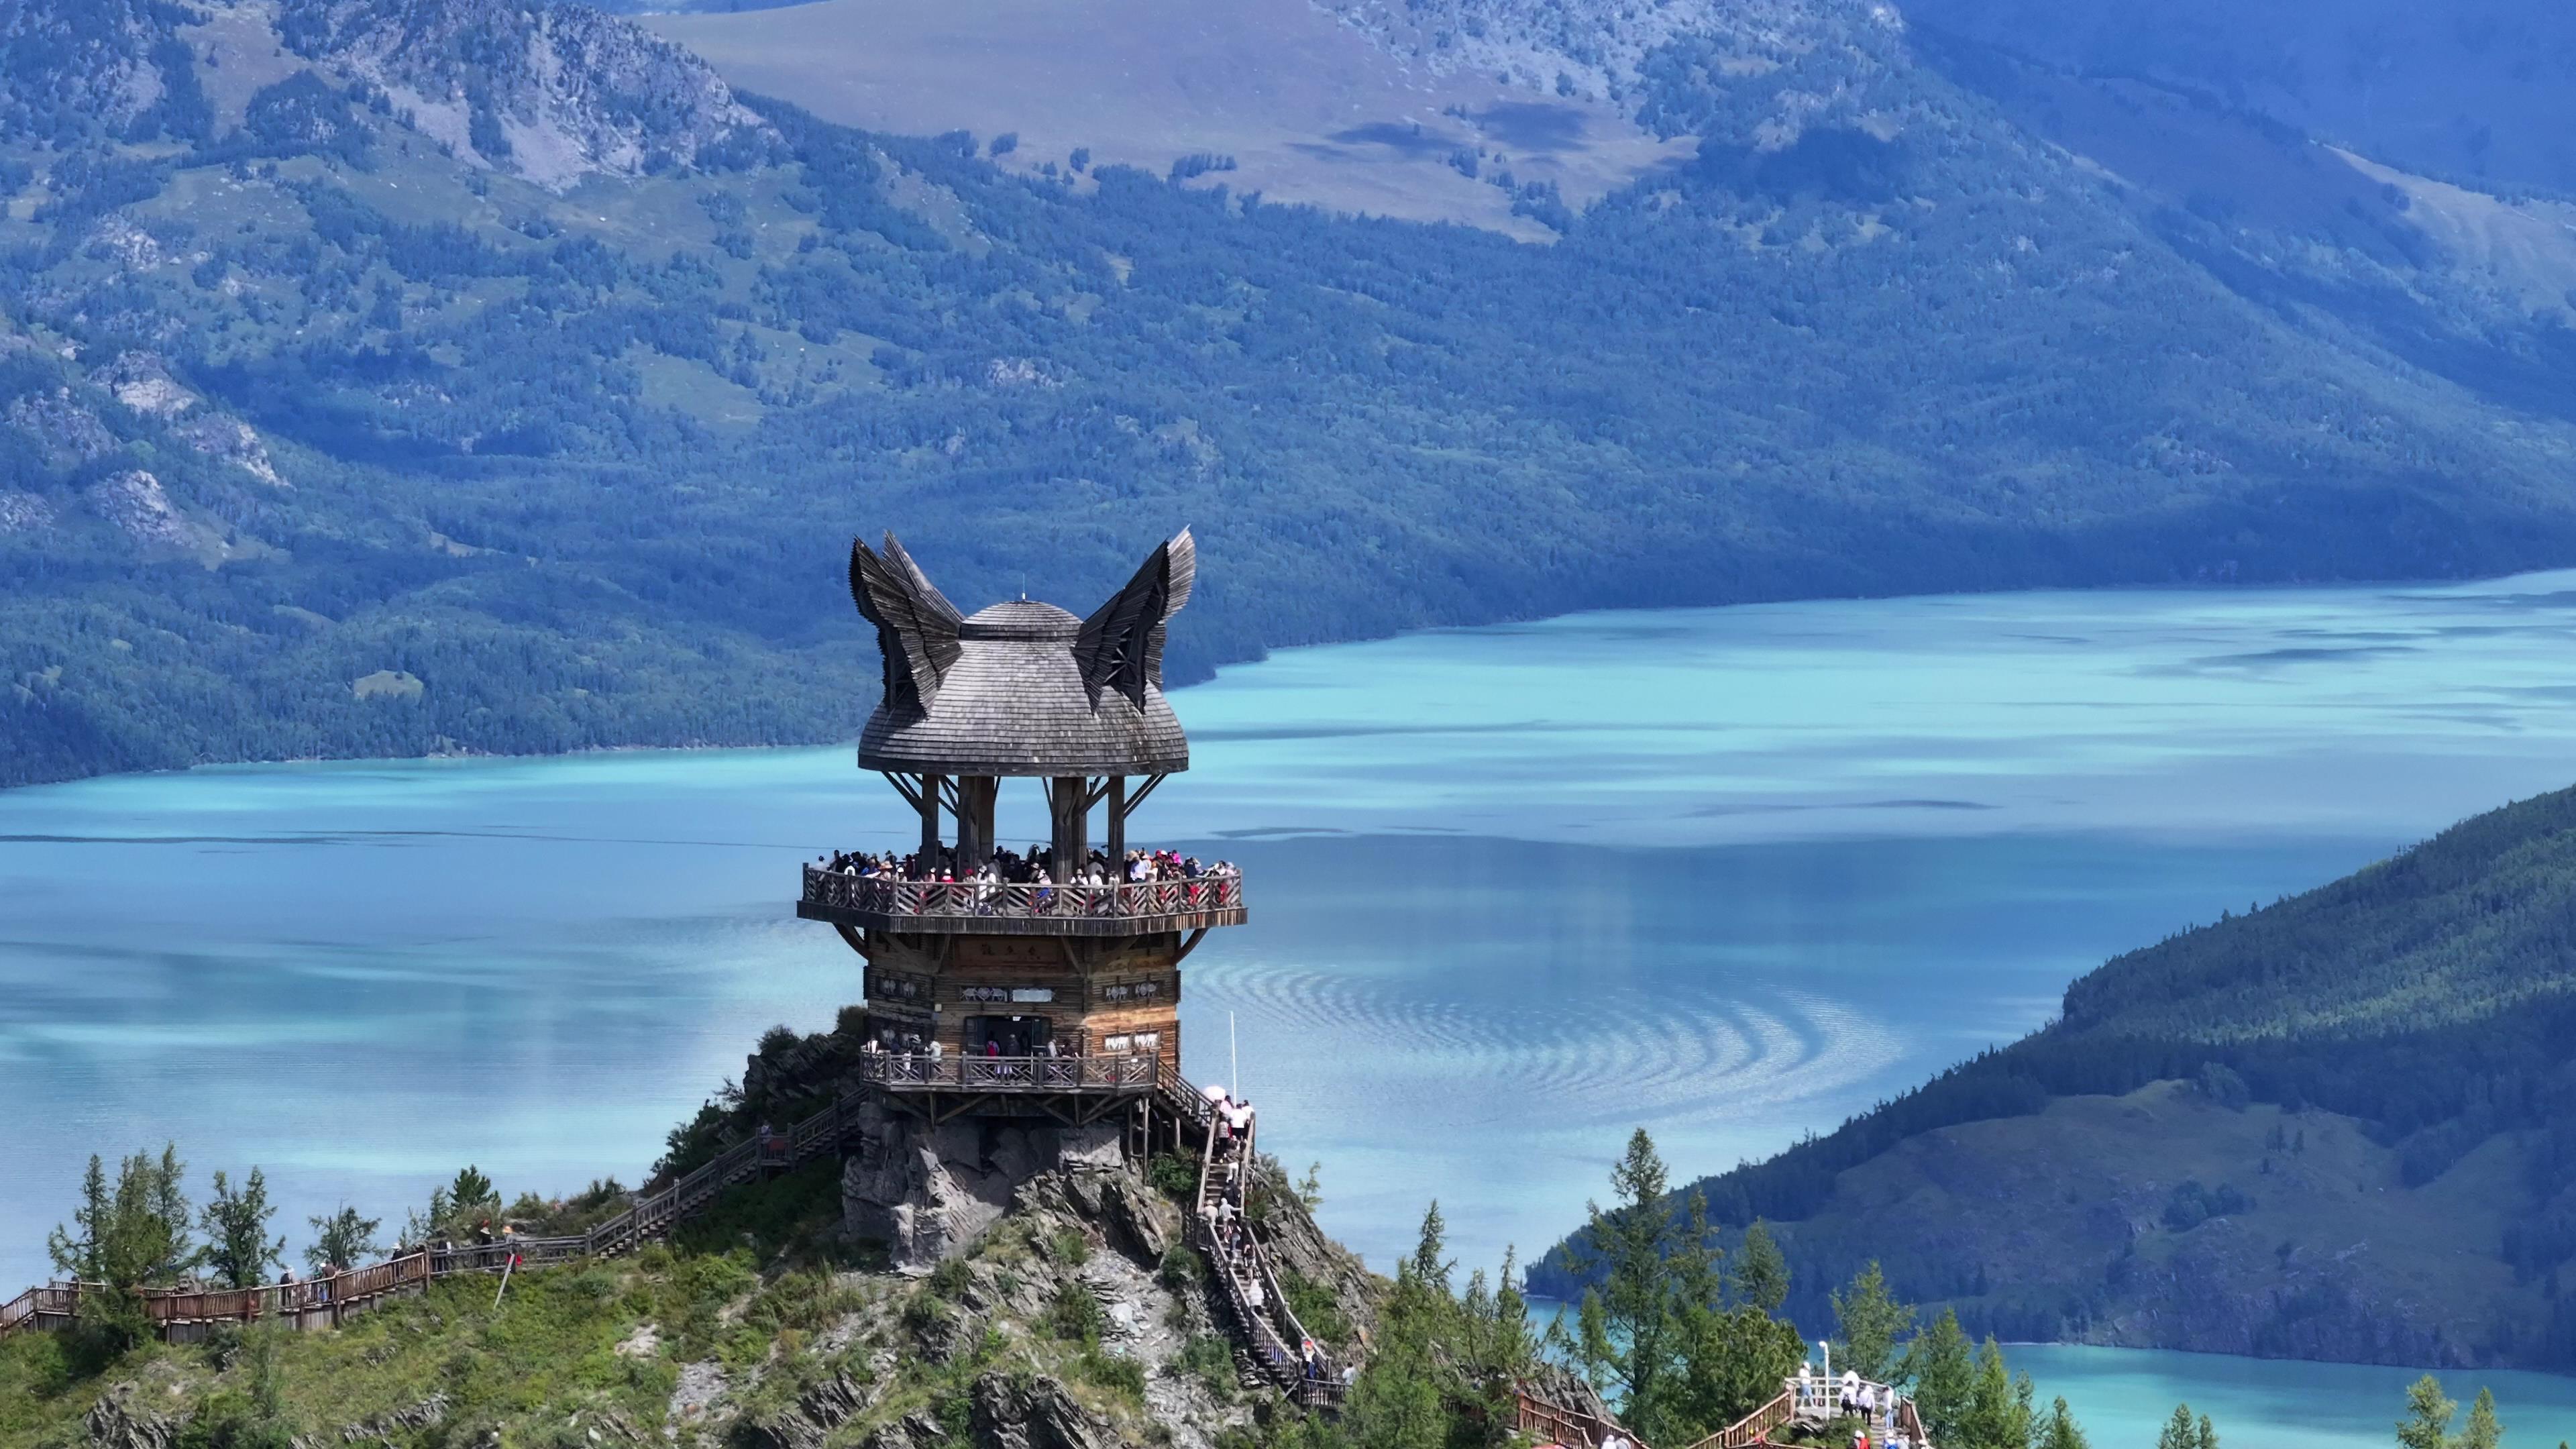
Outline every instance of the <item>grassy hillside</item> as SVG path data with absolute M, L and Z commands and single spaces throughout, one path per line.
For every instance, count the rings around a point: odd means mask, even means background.
M 420 1297 L 390 1300 L 335 1332 L 221 1328 L 207 1342 L 102 1355 L 90 1331 L 22 1334 L 0 1343 L 0 1446 L 275 1446 L 324 1440 L 435 1448 L 457 1444 L 754 1446 L 759 1449 L 862 1443 L 897 1449 L 1035 1435 L 1039 1443 L 1208 1443 L 1246 1435 L 1270 1394 L 1240 1389 L 1215 1306 L 1187 1249 L 1162 1257 L 1177 1242 L 1180 1210 L 1125 1173 L 1070 1192 L 1062 1175 L 1038 1179 L 975 1249 L 921 1278 L 866 1268 L 839 1239 L 838 1164 L 825 1162 L 773 1182 L 736 1188 L 710 1217 L 631 1258 L 515 1273 L 505 1297 L 491 1277 L 441 1279 Z
M 993 165 L 988 141 L 868 136 L 737 95 L 688 54 L 577 5 L 532 11 L 496 0 L 33 1 L 0 36 L 0 570 L 0 783 L 236 758 L 822 740 L 855 730 L 875 671 L 837 583 L 841 537 L 891 525 L 969 606 L 1022 588 L 1076 605 L 1115 586 L 1150 541 L 1192 524 L 1209 563 L 1172 659 L 1183 678 L 1275 646 L 1588 607 L 2032 585 L 2463 575 L 2576 559 L 2567 431 L 2294 310 L 2256 304 L 2137 218 L 2119 193 L 1842 6 L 1759 56 L 1732 34 L 1674 37 L 1631 98 L 1657 131 L 1697 137 L 1696 159 L 1574 212 L 1545 184 L 1493 175 L 1554 245 L 1265 204 L 1190 175 Z
M 2061 1020 L 1788 1152 L 1699 1183 L 1722 1220 L 1773 1220 L 1806 1287 L 1794 1307 L 1813 1325 L 1827 1321 L 1821 1288 L 1879 1257 L 1900 1290 L 1956 1305 L 1963 1320 L 2012 1336 L 2374 1361 L 2576 1366 L 2576 1263 L 2576 1061 L 2564 1048 L 2576 1028 L 2576 789 L 2482 815 L 2347 879 L 2117 958 L 2069 987 Z M 1562 1290 L 1561 1255 L 1552 1255 L 1537 1282 Z

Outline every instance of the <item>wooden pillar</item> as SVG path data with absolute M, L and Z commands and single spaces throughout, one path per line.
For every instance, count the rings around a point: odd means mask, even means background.
M 993 837 L 998 780 L 990 775 L 960 776 L 958 781 L 957 802 L 958 848 L 962 866 L 967 869 L 979 868 L 991 859 L 995 843 Z
M 1111 777 L 1106 804 L 1106 853 L 1109 857 L 1112 881 L 1123 880 L 1124 860 L 1126 851 L 1127 779 L 1123 774 Z
M 1081 868 L 1087 853 L 1087 776 L 1053 777 L 1049 784 L 1053 831 L 1054 877 L 1058 882 L 1070 882 Z
M 941 793 L 943 776 L 936 774 L 924 774 L 921 778 L 921 798 L 920 802 L 921 832 L 920 853 L 926 861 L 934 859 L 941 845 Z

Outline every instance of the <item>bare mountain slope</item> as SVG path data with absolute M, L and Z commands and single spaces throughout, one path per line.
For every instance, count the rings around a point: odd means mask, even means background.
M 1117 0 L 1071 7 L 1053 0 L 963 0 L 931 7 L 904 0 L 828 0 L 750 13 L 652 16 L 646 24 L 705 57 L 736 86 L 790 100 L 828 119 L 873 130 L 920 135 L 959 130 L 1017 141 L 997 162 L 1019 172 L 1070 171 L 1078 148 L 1094 166 L 1122 162 L 1162 174 L 1188 156 L 1217 162 L 1203 182 L 1373 216 L 1470 222 L 1538 240 L 1553 234 L 1513 211 L 1514 190 L 1494 183 L 1549 184 L 1576 206 L 1689 156 L 1689 142 L 1649 136 L 1607 97 L 1565 95 L 1380 43 L 1378 30 L 1298 0 Z

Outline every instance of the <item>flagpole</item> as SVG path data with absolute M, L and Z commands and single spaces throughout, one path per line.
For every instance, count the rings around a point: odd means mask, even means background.
M 1236 1030 L 1235 1013 L 1229 1009 L 1229 1092 L 1235 1096 L 1240 1097 L 1239 1062 L 1236 1047 Z

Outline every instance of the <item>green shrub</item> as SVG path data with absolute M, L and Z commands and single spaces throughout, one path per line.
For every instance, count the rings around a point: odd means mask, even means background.
M 1155 1157 L 1149 1166 L 1148 1179 L 1153 1187 L 1170 1197 L 1186 1202 L 1196 1194 L 1199 1178 L 1199 1166 L 1194 1154 L 1175 1152 Z
M 1157 1272 L 1157 1279 L 1164 1288 L 1176 1294 L 1186 1292 L 1201 1281 L 1206 1268 L 1199 1255 L 1185 1244 L 1175 1243 L 1162 1255 Z
M 959 1258 L 946 1258 L 936 1265 L 924 1281 L 928 1293 L 953 1302 L 961 1296 L 971 1281 L 971 1270 L 966 1262 Z
M 1217 1335 L 1201 1334 L 1193 1337 L 1186 1343 L 1176 1362 L 1183 1371 L 1196 1378 L 1222 1401 L 1231 1397 L 1238 1384 L 1237 1370 L 1229 1344 Z
M 1106 1352 L 1094 1346 L 1086 1349 L 1075 1361 L 1074 1369 L 1077 1376 L 1087 1382 L 1120 1395 L 1133 1403 L 1142 1403 L 1146 1391 L 1143 1367 L 1133 1358 Z
M 1084 1234 L 1077 1229 L 1068 1227 L 1056 1231 L 1048 1241 L 1048 1256 L 1052 1261 L 1078 1267 L 1090 1261 L 1090 1246 Z
M 1291 1269 L 1282 1269 L 1279 1275 L 1279 1285 L 1291 1311 L 1312 1336 L 1325 1345 L 1339 1347 L 1346 1345 L 1351 1337 L 1350 1324 L 1337 1299 L 1326 1289 Z
M 1068 1281 L 1059 1288 L 1049 1308 L 1047 1322 L 1049 1328 L 1057 1337 L 1073 1342 L 1096 1344 L 1107 1325 L 1106 1315 L 1096 1295 L 1083 1283 Z

